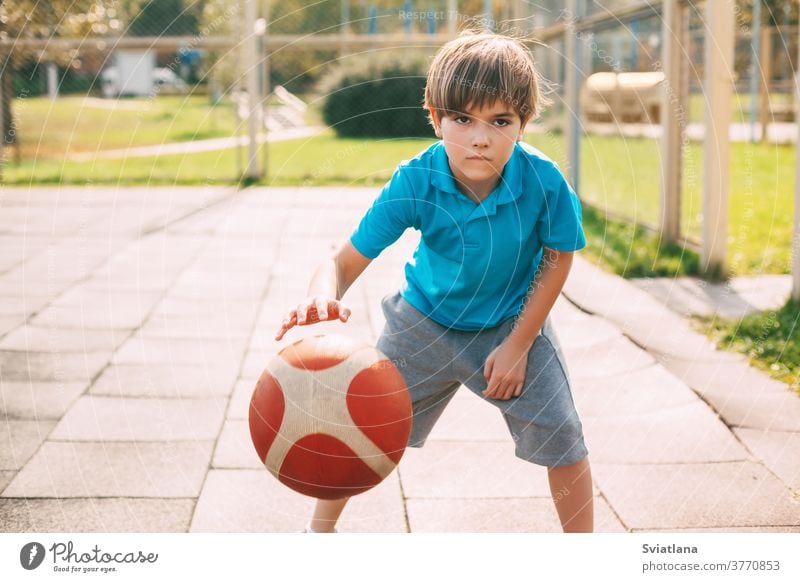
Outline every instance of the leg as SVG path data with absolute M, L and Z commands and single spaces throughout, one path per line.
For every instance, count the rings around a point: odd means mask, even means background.
M 591 472 L 588 457 L 584 457 L 580 462 L 565 466 L 548 468 L 548 475 L 551 492 L 564 533 L 593 532 L 593 496 Z
M 322 533 L 333 533 L 336 523 L 350 497 L 340 499 L 334 500 L 317 500 L 314 513 L 310 524 L 310 528 L 313 532 Z

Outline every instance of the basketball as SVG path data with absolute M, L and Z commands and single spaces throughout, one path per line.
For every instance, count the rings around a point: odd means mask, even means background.
M 411 430 L 412 408 L 404 379 L 393 363 L 374 347 L 344 336 L 327 335 L 303 339 L 285 348 L 270 361 L 258 381 L 251 399 L 249 418 L 251 437 L 259 458 L 273 475 L 287 486 L 303 494 L 320 499 L 337 499 L 362 493 L 380 483 L 396 466 L 404 452 Z

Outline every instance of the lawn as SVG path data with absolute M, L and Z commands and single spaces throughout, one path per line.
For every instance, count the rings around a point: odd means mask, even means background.
M 21 155 L 24 160 L 58 159 L 69 153 L 88 152 L 217 137 L 231 136 L 235 129 L 234 111 L 230 102 L 226 100 L 214 107 L 206 95 L 132 98 L 120 100 L 117 107 L 113 109 L 114 100 L 87 99 L 82 96 L 63 96 L 54 101 L 44 98 L 17 98 L 13 103 L 21 146 Z
M 795 164 L 795 147 L 764 144 L 734 143 L 732 147 L 729 242 L 729 264 L 734 275 L 789 272 Z M 82 107 L 73 121 L 55 117 L 47 122 L 49 147 L 73 151 L 105 149 L 173 140 L 218 136 L 230 134 L 234 122 L 230 106 L 215 111 L 204 97 L 162 97 L 149 103 L 153 110 L 113 112 L 130 120 L 127 132 L 115 125 L 113 131 L 103 129 L 112 115 L 110 110 Z M 37 157 L 4 167 L 3 182 L 16 185 L 39 184 L 219 184 L 236 182 L 240 154 L 234 149 L 202 153 L 81 162 L 66 160 L 62 155 L 46 155 L 42 146 Z M 428 139 L 396 139 L 374 140 L 339 139 L 330 131 L 311 138 L 272 143 L 269 148 L 269 177 L 263 182 L 272 185 L 327 185 L 376 186 L 386 182 L 398 161 L 411 157 L 433 141 Z M 657 225 L 659 212 L 659 156 L 657 140 L 635 138 L 588 136 L 582 142 L 580 197 L 599 211 L 651 226 Z M 685 162 L 682 214 L 683 234 L 699 241 L 702 221 L 701 194 L 703 175 L 702 144 L 689 144 Z M 565 167 L 563 138 L 561 134 L 531 134 L 527 139 Z M 20 110 L 20 120 L 47 115 L 46 100 L 33 100 Z M 628 274 L 630 266 L 623 263 L 613 269 Z

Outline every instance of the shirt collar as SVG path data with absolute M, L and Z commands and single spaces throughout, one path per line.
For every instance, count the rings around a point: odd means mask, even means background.
M 518 142 L 514 148 L 511 157 L 505 166 L 500 180 L 491 194 L 480 205 L 484 206 L 487 214 L 495 214 L 497 205 L 515 201 L 522 193 L 522 172 L 520 166 L 524 155 Z M 457 185 L 449 165 L 447 154 L 441 141 L 434 146 L 431 168 L 432 172 L 431 183 L 441 191 L 463 196 Z

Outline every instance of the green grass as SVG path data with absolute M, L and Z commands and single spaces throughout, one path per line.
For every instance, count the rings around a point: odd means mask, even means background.
M 737 142 L 731 145 L 728 264 L 732 275 L 789 272 L 795 175 L 795 147 Z M 582 200 L 598 208 L 653 227 L 658 225 L 660 186 L 660 158 L 657 140 L 590 136 L 583 139 L 581 147 L 581 180 L 579 191 Z M 702 217 L 703 154 L 701 143 L 688 145 L 684 162 L 682 214 L 682 234 L 695 241 L 701 239 Z M 527 139 L 565 167 L 563 142 L 560 135 L 532 135 Z
M 795 147 L 764 144 L 734 143 L 732 149 L 728 264 L 733 275 L 789 272 L 795 169 Z M 214 113 L 205 96 L 189 97 L 163 97 L 144 103 L 153 108 L 144 112 L 116 111 L 113 115 L 130 120 L 128 131 L 103 129 L 111 111 L 84 107 L 74 119 L 67 119 L 61 106 L 48 113 L 49 100 L 34 99 L 17 104 L 23 124 L 51 115 L 50 119 L 39 124 L 47 127 L 49 148 L 90 151 L 153 143 L 230 135 L 233 131 L 233 116 L 229 106 Z M 83 162 L 67 161 L 62 153 L 49 155 L 42 146 L 35 156 L 3 168 L 3 182 L 13 185 L 48 184 L 233 184 L 237 182 L 237 151 L 233 149 L 193 154 Z M 330 130 L 317 137 L 274 143 L 269 147 L 269 177 L 261 183 L 280 186 L 299 185 L 332 185 L 375 186 L 386 182 L 399 161 L 414 155 L 433 141 L 427 139 L 339 140 Z M 657 140 L 591 136 L 583 138 L 580 195 L 583 201 L 605 213 L 653 226 L 658 224 L 660 171 Z M 683 235 L 699 241 L 702 226 L 701 195 L 703 176 L 702 144 L 690 144 L 686 151 L 682 213 Z M 603 253 L 614 264 L 613 270 L 631 275 L 643 272 L 646 255 L 661 269 L 677 272 L 695 267 L 664 264 L 663 248 L 644 245 L 648 252 L 641 252 L 642 236 L 631 231 L 618 234 L 634 246 L 629 251 L 607 243 Z M 566 168 L 563 139 L 560 134 L 529 135 L 527 139 Z M 32 139 L 23 137 L 23 145 Z
M 46 98 L 17 98 L 14 103 L 14 111 L 19 131 L 22 158 L 28 160 L 62 158 L 66 153 L 89 152 L 207 138 L 232 136 L 235 130 L 234 112 L 229 102 L 224 102 L 215 107 L 210 104 L 207 96 L 191 95 L 134 98 L 121 100 L 121 105 L 141 108 L 137 110 L 103 108 L 85 102 L 83 97 L 64 96 L 52 101 Z
M 661 276 L 666 277 L 695 276 L 699 274 L 699 258 L 696 253 L 676 245 L 665 244 L 657 236 L 639 225 L 610 218 L 590 207 L 583 207 L 583 225 L 588 245 L 580 253 L 606 270 L 625 277 L 648 277 Z
M 753 365 L 765 371 L 775 378 L 785 382 L 800 396 L 800 303 L 789 300 L 783 307 L 776 311 L 768 311 L 750 315 L 740 320 L 731 320 L 719 318 L 695 318 L 695 326 L 707 334 L 722 348 L 746 354 Z
M 385 183 L 390 177 L 399 161 L 413 156 L 430 144 L 433 140 L 419 139 L 357 140 L 353 139 L 338 139 L 331 130 L 311 138 L 277 142 L 269 146 L 269 178 L 261 183 L 279 186 L 314 185 L 335 185 L 373 186 Z M 237 149 L 228 149 L 210 152 L 80 162 L 51 159 L 24 161 L 18 166 L 10 165 L 4 169 L 4 182 L 17 185 L 70 183 L 75 184 L 207 184 L 234 184 L 237 180 Z
M 734 92 L 732 97 L 731 112 L 731 122 L 750 123 L 750 94 L 748 90 L 747 92 Z M 689 98 L 689 121 L 696 122 L 702 122 L 705 117 L 705 104 L 706 96 L 701 93 L 692 93 Z M 784 106 L 791 105 L 795 96 L 791 93 L 786 93 L 772 92 L 770 95 L 770 101 L 773 108 Z

